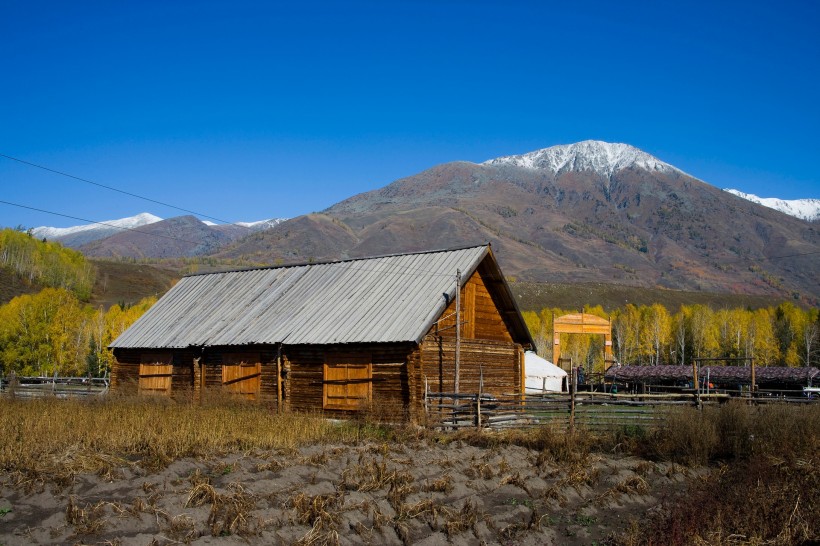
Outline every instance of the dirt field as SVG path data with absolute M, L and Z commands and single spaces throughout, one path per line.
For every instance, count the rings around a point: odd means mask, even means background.
M 541 452 L 516 446 L 476 447 L 457 441 L 445 445 L 422 439 L 415 445 L 366 443 L 358 445 L 324 445 L 277 452 L 229 455 L 218 459 L 181 459 L 155 474 L 128 463 L 102 474 L 80 474 L 67 484 L 14 483 L 7 475 L 0 490 L 0 544 L 7 546 L 22 544 L 296 544 L 594 544 L 627 527 L 629 522 L 707 471 L 688 469 L 672 463 L 654 463 L 631 457 L 591 455 L 570 463 L 557 463 Z
M 383 425 L 368 413 L 348 422 L 289 412 L 277 414 L 260 405 L 221 401 L 200 406 L 146 397 L 93 400 L 23 399 L 0 397 L 0 545 L 37 544 L 445 544 L 608 544 L 612 546 L 722 545 L 820 545 L 820 465 L 820 405 L 750 405 L 741 401 L 709 409 L 679 408 L 666 414 L 662 425 L 648 429 L 618 429 L 606 434 L 548 426 L 500 431 L 481 430 L 443 431 L 408 425 Z

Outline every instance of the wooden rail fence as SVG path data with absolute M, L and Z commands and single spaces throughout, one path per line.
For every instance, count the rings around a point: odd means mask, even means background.
M 756 404 L 785 403 L 820 403 L 805 397 L 777 397 L 757 396 L 753 398 L 741 398 L 724 393 L 640 394 L 618 394 L 594 392 L 578 392 L 574 396 L 567 393 L 492 396 L 473 394 L 433 393 L 427 392 L 425 399 L 425 406 L 429 426 L 440 428 L 454 428 L 477 427 L 493 428 L 538 426 L 548 424 L 567 429 L 579 427 L 595 431 L 613 430 L 636 427 L 649 428 L 663 423 L 671 408 L 685 406 L 694 407 L 717 406 L 735 398 Z
M 69 398 L 99 396 L 107 394 L 109 386 L 109 378 L 59 377 L 20 377 L 10 376 L 0 378 L 0 396 L 5 397 L 28 398 L 39 398 L 46 397 Z

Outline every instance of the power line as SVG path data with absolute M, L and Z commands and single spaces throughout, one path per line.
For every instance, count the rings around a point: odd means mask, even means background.
M 312 264 L 295 264 L 299 266 L 306 266 L 319 265 L 337 267 L 352 271 L 362 271 L 382 273 L 397 275 L 414 275 L 418 273 L 433 276 L 451 277 L 453 274 L 444 274 L 428 270 L 398 265 L 377 267 L 379 268 L 354 267 L 354 263 L 365 258 L 339 262 L 331 262 Z M 148 232 L 137 229 L 120 226 L 104 222 L 96 221 L 20 204 L 1 200 L 0 203 L 16 207 L 35 211 L 71 219 L 93 224 L 101 225 L 121 230 L 134 232 L 149 236 L 158 237 L 197 245 L 201 243 L 171 236 Z M 260 269 L 295 266 L 285 264 L 281 266 L 266 266 Z
M 70 174 L 4 154 L 0 153 L 1 157 L 63 176 L 126 195 L 164 206 L 227 224 L 248 229 L 251 229 L 247 226 L 244 226 L 208 215 L 180 207 L 167 203 L 113 187 Z
M 215 217 L 126 191 L 31 162 L 1 153 L 1 157 L 76 180 L 136 198 L 220 222 L 226 224 L 251 230 L 251 228 Z M 55 212 L 4 201 L 0 201 L 0 203 L 81 221 L 134 232 L 195 244 L 199 243 L 173 237 L 150 233 L 131 228 L 127 228 L 97 221 L 90 220 Z M 803 253 L 797 253 L 788 255 L 768 257 L 740 257 L 730 260 L 722 260 L 723 263 L 736 263 L 753 260 L 767 261 L 811 255 L 820 254 L 820 250 Z M 751 215 L 758 216 L 753 210 L 741 210 L 741 212 Z M 637 269 L 647 270 L 651 269 L 642 267 Z M 709 257 L 701 257 L 707 259 Z
M 88 223 L 101 225 L 117 229 L 130 231 L 150 236 L 164 238 L 192 244 L 199 245 L 199 242 L 191 241 L 175 237 L 138 230 L 139 229 L 125 227 L 98 221 L 91 220 L 56 212 L 37 208 L 10 202 L 1 200 L 0 203 L 26 209 L 62 217 L 80 221 Z

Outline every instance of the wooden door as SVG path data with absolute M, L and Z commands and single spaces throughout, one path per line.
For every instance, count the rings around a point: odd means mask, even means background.
M 223 389 L 228 393 L 242 399 L 253 401 L 258 399 L 261 382 L 261 364 L 259 355 L 251 354 L 238 354 L 223 356 L 222 379 Z
M 173 365 L 171 353 L 146 353 L 141 356 L 141 361 L 139 369 L 139 390 L 140 394 L 170 395 L 171 391 Z
M 323 406 L 325 409 L 354 410 L 362 409 L 368 405 L 372 396 L 372 368 L 369 355 L 328 355 L 324 368 Z

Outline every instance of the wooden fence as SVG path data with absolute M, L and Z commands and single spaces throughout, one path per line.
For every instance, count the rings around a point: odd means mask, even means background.
M 69 398 L 100 396 L 107 394 L 109 385 L 109 378 L 57 377 L 20 377 L 11 376 L 0 378 L 0 396 L 22 398 L 39 398 L 46 397 Z
M 693 394 L 647 395 L 617 394 L 590 392 L 580 392 L 573 396 L 565 393 L 547 394 L 507 395 L 498 397 L 474 394 L 428 393 L 425 400 L 428 422 L 431 426 L 446 428 L 485 427 L 494 428 L 535 426 L 549 424 L 563 428 L 581 427 L 592 430 L 610 430 L 627 427 L 648 427 L 662 423 L 669 408 L 680 406 L 691 406 L 716 405 L 731 399 L 727 394 L 702 395 L 698 398 Z
M 621 429 L 649 428 L 663 423 L 671 408 L 686 406 L 693 407 L 716 406 L 733 399 L 755 404 L 787 403 L 792 404 L 820 403 L 817 398 L 812 399 L 805 396 L 779 397 L 760 395 L 753 397 L 740 397 L 722 393 L 644 394 L 618 394 L 594 392 L 578 392 L 573 396 L 566 393 L 527 395 L 508 395 L 497 397 L 487 395 L 443 393 L 427 393 L 425 403 L 428 425 L 438 428 L 458 428 L 473 427 L 496 428 L 551 425 L 568 430 L 577 427 L 595 431 L 609 431 Z

